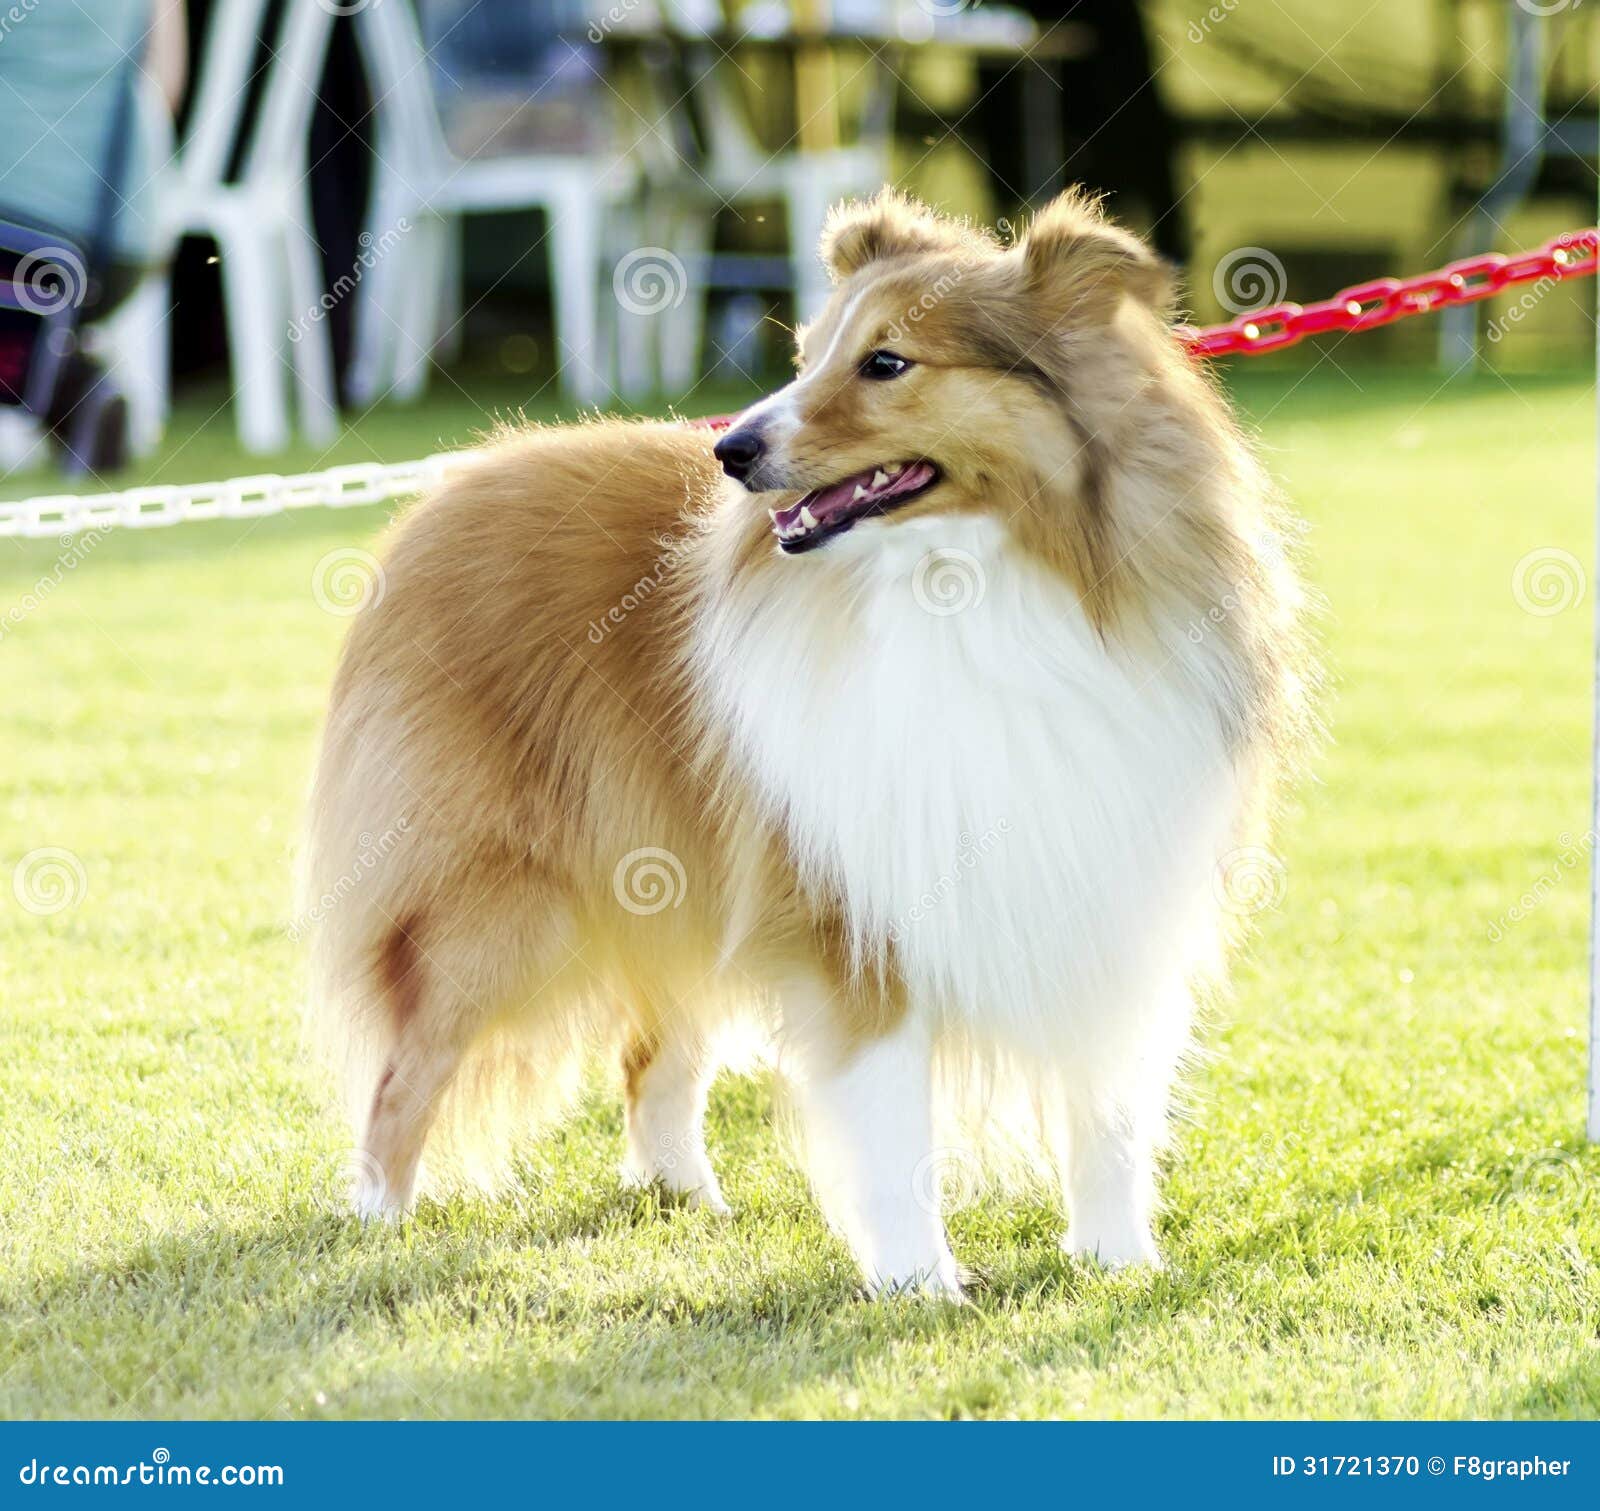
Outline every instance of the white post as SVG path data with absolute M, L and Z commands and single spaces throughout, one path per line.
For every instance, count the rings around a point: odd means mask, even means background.
M 1600 1144 L 1600 850 L 1595 837 L 1600 834 L 1600 477 L 1597 477 L 1596 530 L 1596 575 L 1589 586 L 1595 599 L 1594 723 L 1592 733 L 1592 777 L 1590 843 L 1591 863 L 1591 908 L 1589 954 L 1589 1012 L 1587 1134 L 1589 1141 Z M 1596 298 L 1596 434 L 1600 443 L 1600 293 Z
M 1588 842 L 1591 848 L 1591 908 L 1589 950 L 1589 1024 L 1587 1102 L 1587 1135 L 1590 1143 L 1600 1143 L 1600 847 L 1594 840 L 1600 833 L 1600 502 L 1597 502 L 1597 528 L 1596 577 L 1590 584 L 1597 601 L 1596 608 L 1594 686 L 1594 725 L 1592 735 L 1592 765 L 1591 822 Z M 1600 341 L 1597 341 L 1597 393 L 1600 393 Z M 1600 416 L 1596 430 L 1600 433 Z

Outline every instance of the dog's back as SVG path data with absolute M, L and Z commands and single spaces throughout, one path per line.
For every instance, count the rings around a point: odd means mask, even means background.
M 718 479 L 708 431 L 682 426 L 615 422 L 503 434 L 484 457 L 401 520 L 384 544 L 381 592 L 353 626 L 336 676 L 314 787 L 299 917 L 311 942 L 313 1031 L 341 1060 L 351 1113 L 359 1126 L 396 1076 L 423 1101 L 442 1095 L 447 1080 L 471 1085 L 445 1104 L 438 1144 L 483 1175 L 514 1125 L 536 1121 L 566 1090 L 567 1036 L 587 1032 L 571 1015 L 520 1014 L 512 1032 L 490 1030 L 534 988 L 569 1007 L 603 993 L 597 962 L 572 958 L 586 916 L 605 919 L 616 912 L 594 881 L 610 875 L 606 853 L 638 833 L 690 855 L 700 800 L 684 773 L 683 698 L 669 650 L 682 617 L 676 559 Z M 452 1078 L 458 1054 L 478 1062 Z

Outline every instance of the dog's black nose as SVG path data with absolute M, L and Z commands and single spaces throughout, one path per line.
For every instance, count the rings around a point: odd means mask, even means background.
M 759 431 L 752 426 L 730 431 L 713 448 L 714 455 L 729 477 L 739 481 L 745 481 L 764 453 L 765 447 Z

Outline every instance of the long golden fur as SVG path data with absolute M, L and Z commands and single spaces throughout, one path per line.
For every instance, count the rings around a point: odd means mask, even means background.
M 409 1203 L 425 1143 L 431 1170 L 493 1176 L 521 1127 L 535 1126 L 569 1090 L 578 1052 L 606 1045 L 622 1066 L 633 1118 L 652 1063 L 670 1052 L 702 1103 L 712 1036 L 724 1020 L 775 1015 L 765 984 L 805 974 L 822 979 L 832 1055 L 889 1034 L 909 1008 L 893 939 L 865 940 L 848 895 L 808 864 L 773 803 L 758 797 L 727 722 L 711 715 L 696 626 L 736 596 L 754 624 L 814 566 L 777 551 L 767 513 L 817 486 L 899 456 L 936 459 L 941 484 L 897 513 L 857 527 L 852 549 L 915 518 L 986 516 L 1076 602 L 1109 654 L 1172 659 L 1175 635 L 1207 638 L 1207 699 L 1242 780 L 1236 839 L 1262 834 L 1272 788 L 1303 733 L 1309 672 L 1297 623 L 1298 597 L 1271 494 L 1221 398 L 1172 341 L 1166 269 L 1081 194 L 1058 199 L 1013 248 L 890 193 L 835 213 L 822 247 L 838 291 L 800 343 L 804 379 L 793 392 L 780 487 L 759 501 L 727 481 L 713 456 L 714 432 L 686 425 L 605 421 L 558 429 L 513 429 L 392 529 L 383 546 L 384 594 L 354 623 L 335 682 L 314 783 L 306 894 L 338 896 L 314 935 L 313 1016 L 343 1066 L 351 1113 L 381 1182 L 374 1211 Z M 853 379 L 861 351 L 890 344 L 915 350 L 916 382 L 864 384 Z M 818 664 L 862 654 L 851 602 L 843 598 L 808 651 Z M 630 1173 L 648 1180 L 673 1167 L 634 1142 Z M 376 837 L 399 835 L 369 864 Z

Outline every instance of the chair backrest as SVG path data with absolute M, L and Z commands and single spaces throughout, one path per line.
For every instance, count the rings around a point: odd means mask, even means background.
M 417 15 L 409 0 L 388 0 L 368 5 L 355 14 L 357 40 L 368 75 L 373 111 L 380 136 L 409 161 L 445 161 L 449 156 L 432 87 L 428 59 Z M 392 155 L 388 150 L 379 148 L 384 157 Z
M 741 71 L 723 48 L 709 43 L 689 46 L 694 110 L 709 150 L 714 175 L 724 181 L 753 183 L 763 177 L 763 169 L 799 155 L 793 143 L 773 153 L 763 145 L 751 117 Z M 782 36 L 803 19 L 813 23 L 835 14 L 839 24 L 831 28 L 843 40 L 858 32 L 875 37 L 874 26 L 887 27 L 891 14 L 890 0 L 828 0 L 820 6 L 797 4 L 792 0 L 766 0 L 741 14 L 741 25 L 752 25 L 758 35 Z M 895 80 L 881 57 L 875 57 L 851 72 L 867 71 L 868 80 L 853 134 L 859 145 L 887 146 Z M 705 0 L 663 0 L 663 19 L 668 28 L 688 42 L 711 27 Z
M 334 17 L 334 7 L 325 0 L 288 0 L 267 74 L 244 168 L 244 176 L 275 175 L 301 176 L 308 156 L 310 122 L 322 79 Z
M 451 180 L 463 160 L 452 145 L 434 87 L 434 72 L 426 36 L 415 0 L 384 0 L 367 5 L 354 15 L 358 41 L 367 72 L 379 138 L 377 171 L 398 172 L 407 184 L 427 195 L 432 182 Z M 540 163 L 593 161 L 595 154 L 573 146 L 524 146 L 489 152 L 476 161 L 504 163 L 511 172 L 534 169 Z M 667 129 L 675 119 L 656 131 L 640 131 L 630 157 L 660 173 L 678 166 L 683 152 Z M 668 115 L 671 102 L 648 66 L 644 83 L 651 96 L 642 113 Z M 595 108 L 609 113 L 610 100 L 597 81 Z M 570 50 L 559 44 L 550 48 L 553 55 L 571 58 Z M 512 38 L 513 44 L 527 41 L 525 36 Z M 488 0 L 483 0 L 484 14 L 488 14 Z
M 182 171 L 187 180 L 200 185 L 219 184 L 224 180 L 248 102 L 253 67 L 268 0 L 219 0 L 214 4 L 198 66 L 191 117 L 179 152 Z
M 264 174 L 293 175 L 304 169 L 310 121 L 322 75 L 334 13 L 322 0 L 287 0 L 262 81 L 253 118 L 246 122 L 259 44 L 270 8 L 269 0 L 218 0 L 213 7 L 197 75 L 194 109 L 178 155 L 181 175 L 191 195 L 225 184 L 242 131 L 250 133 L 240 172 L 245 179 Z

